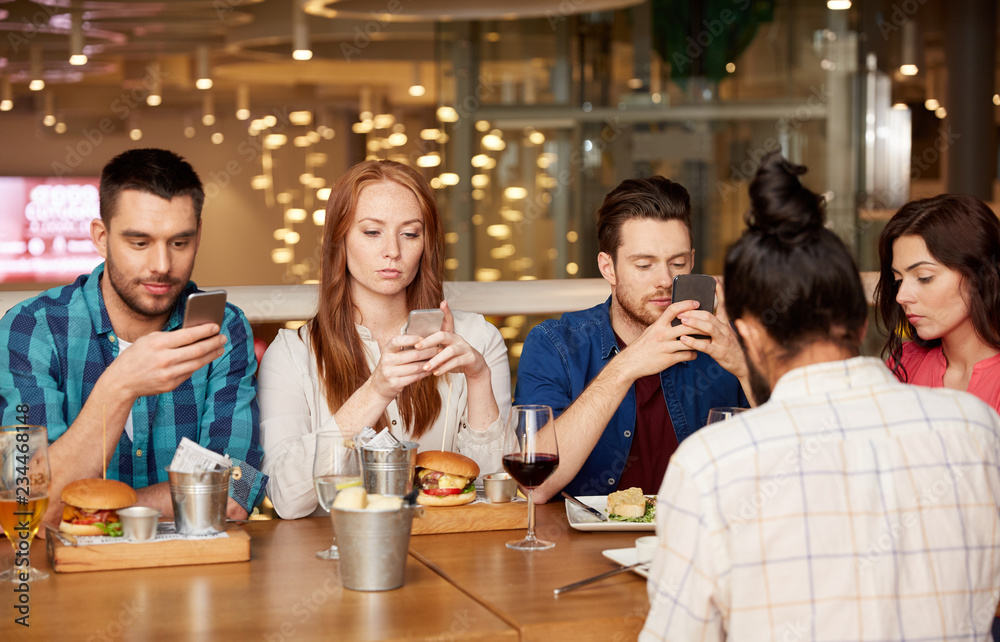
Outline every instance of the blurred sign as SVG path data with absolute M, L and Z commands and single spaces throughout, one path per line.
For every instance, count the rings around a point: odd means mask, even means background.
M 81 274 L 88 273 L 102 260 L 90 239 L 90 222 L 99 217 L 98 178 L 10 177 L 0 177 L 0 283 L 26 282 L 69 283 Z

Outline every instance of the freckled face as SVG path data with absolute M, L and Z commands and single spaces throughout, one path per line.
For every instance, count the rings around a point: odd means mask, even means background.
M 352 293 L 358 295 L 364 293 L 390 297 L 405 296 L 405 290 L 417 275 L 424 248 L 424 226 L 423 215 L 416 197 L 409 189 L 390 181 L 382 181 L 363 188 L 359 195 L 354 215 L 354 222 L 345 239 L 347 268 L 352 280 Z
M 961 273 L 943 265 L 930 254 L 923 239 L 915 234 L 898 238 L 893 244 L 893 255 L 892 270 L 895 276 L 897 289 L 896 300 L 903 308 L 908 320 L 913 325 L 920 339 L 929 340 L 941 338 L 960 330 L 970 330 L 972 322 L 969 313 L 969 307 L 963 293 L 965 287 Z

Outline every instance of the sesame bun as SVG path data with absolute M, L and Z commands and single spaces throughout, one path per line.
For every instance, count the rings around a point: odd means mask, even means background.
M 68 484 L 61 493 L 61 499 L 67 504 L 89 510 L 115 510 L 135 504 L 138 498 L 136 492 L 128 485 L 119 481 L 100 479 L 83 479 Z
M 418 452 L 415 464 L 417 468 L 422 468 L 467 478 L 471 480 L 479 476 L 480 472 L 479 466 L 470 458 L 457 453 L 436 450 Z M 450 503 L 441 505 L 456 505 Z M 467 500 L 459 503 L 468 503 Z

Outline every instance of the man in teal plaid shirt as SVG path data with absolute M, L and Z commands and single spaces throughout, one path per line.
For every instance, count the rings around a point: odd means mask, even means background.
M 191 166 L 179 156 L 163 149 L 135 149 L 120 154 L 103 169 L 100 186 L 100 217 L 91 223 L 91 236 L 105 262 L 70 285 L 51 289 L 12 308 L 0 321 L 0 422 L 44 425 L 49 429 L 52 501 L 43 521 L 58 522 L 62 504 L 57 500 L 66 484 L 77 479 L 101 477 L 106 461 L 108 478 L 121 480 L 137 489 L 140 503 L 172 515 L 166 470 L 183 436 L 234 460 L 227 516 L 244 519 L 263 496 L 267 477 L 260 472 L 259 413 L 256 399 L 255 360 L 249 323 L 239 308 L 227 303 L 222 329 L 214 323 L 181 329 L 187 296 L 198 289 L 190 280 L 200 239 L 204 187 Z

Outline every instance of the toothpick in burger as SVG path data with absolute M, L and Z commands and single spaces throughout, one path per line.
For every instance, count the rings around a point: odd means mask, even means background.
M 84 479 L 70 483 L 62 490 L 61 498 L 65 504 L 59 530 L 76 536 L 97 535 L 121 536 L 121 524 L 116 510 L 136 504 L 137 493 L 125 483 L 113 480 L 99 479 Z
M 456 506 L 470 503 L 477 497 L 473 481 L 480 473 L 479 467 L 472 459 L 457 453 L 442 451 L 423 451 L 418 454 L 416 459 L 417 481 L 420 491 L 416 499 L 418 504 L 429 506 Z

